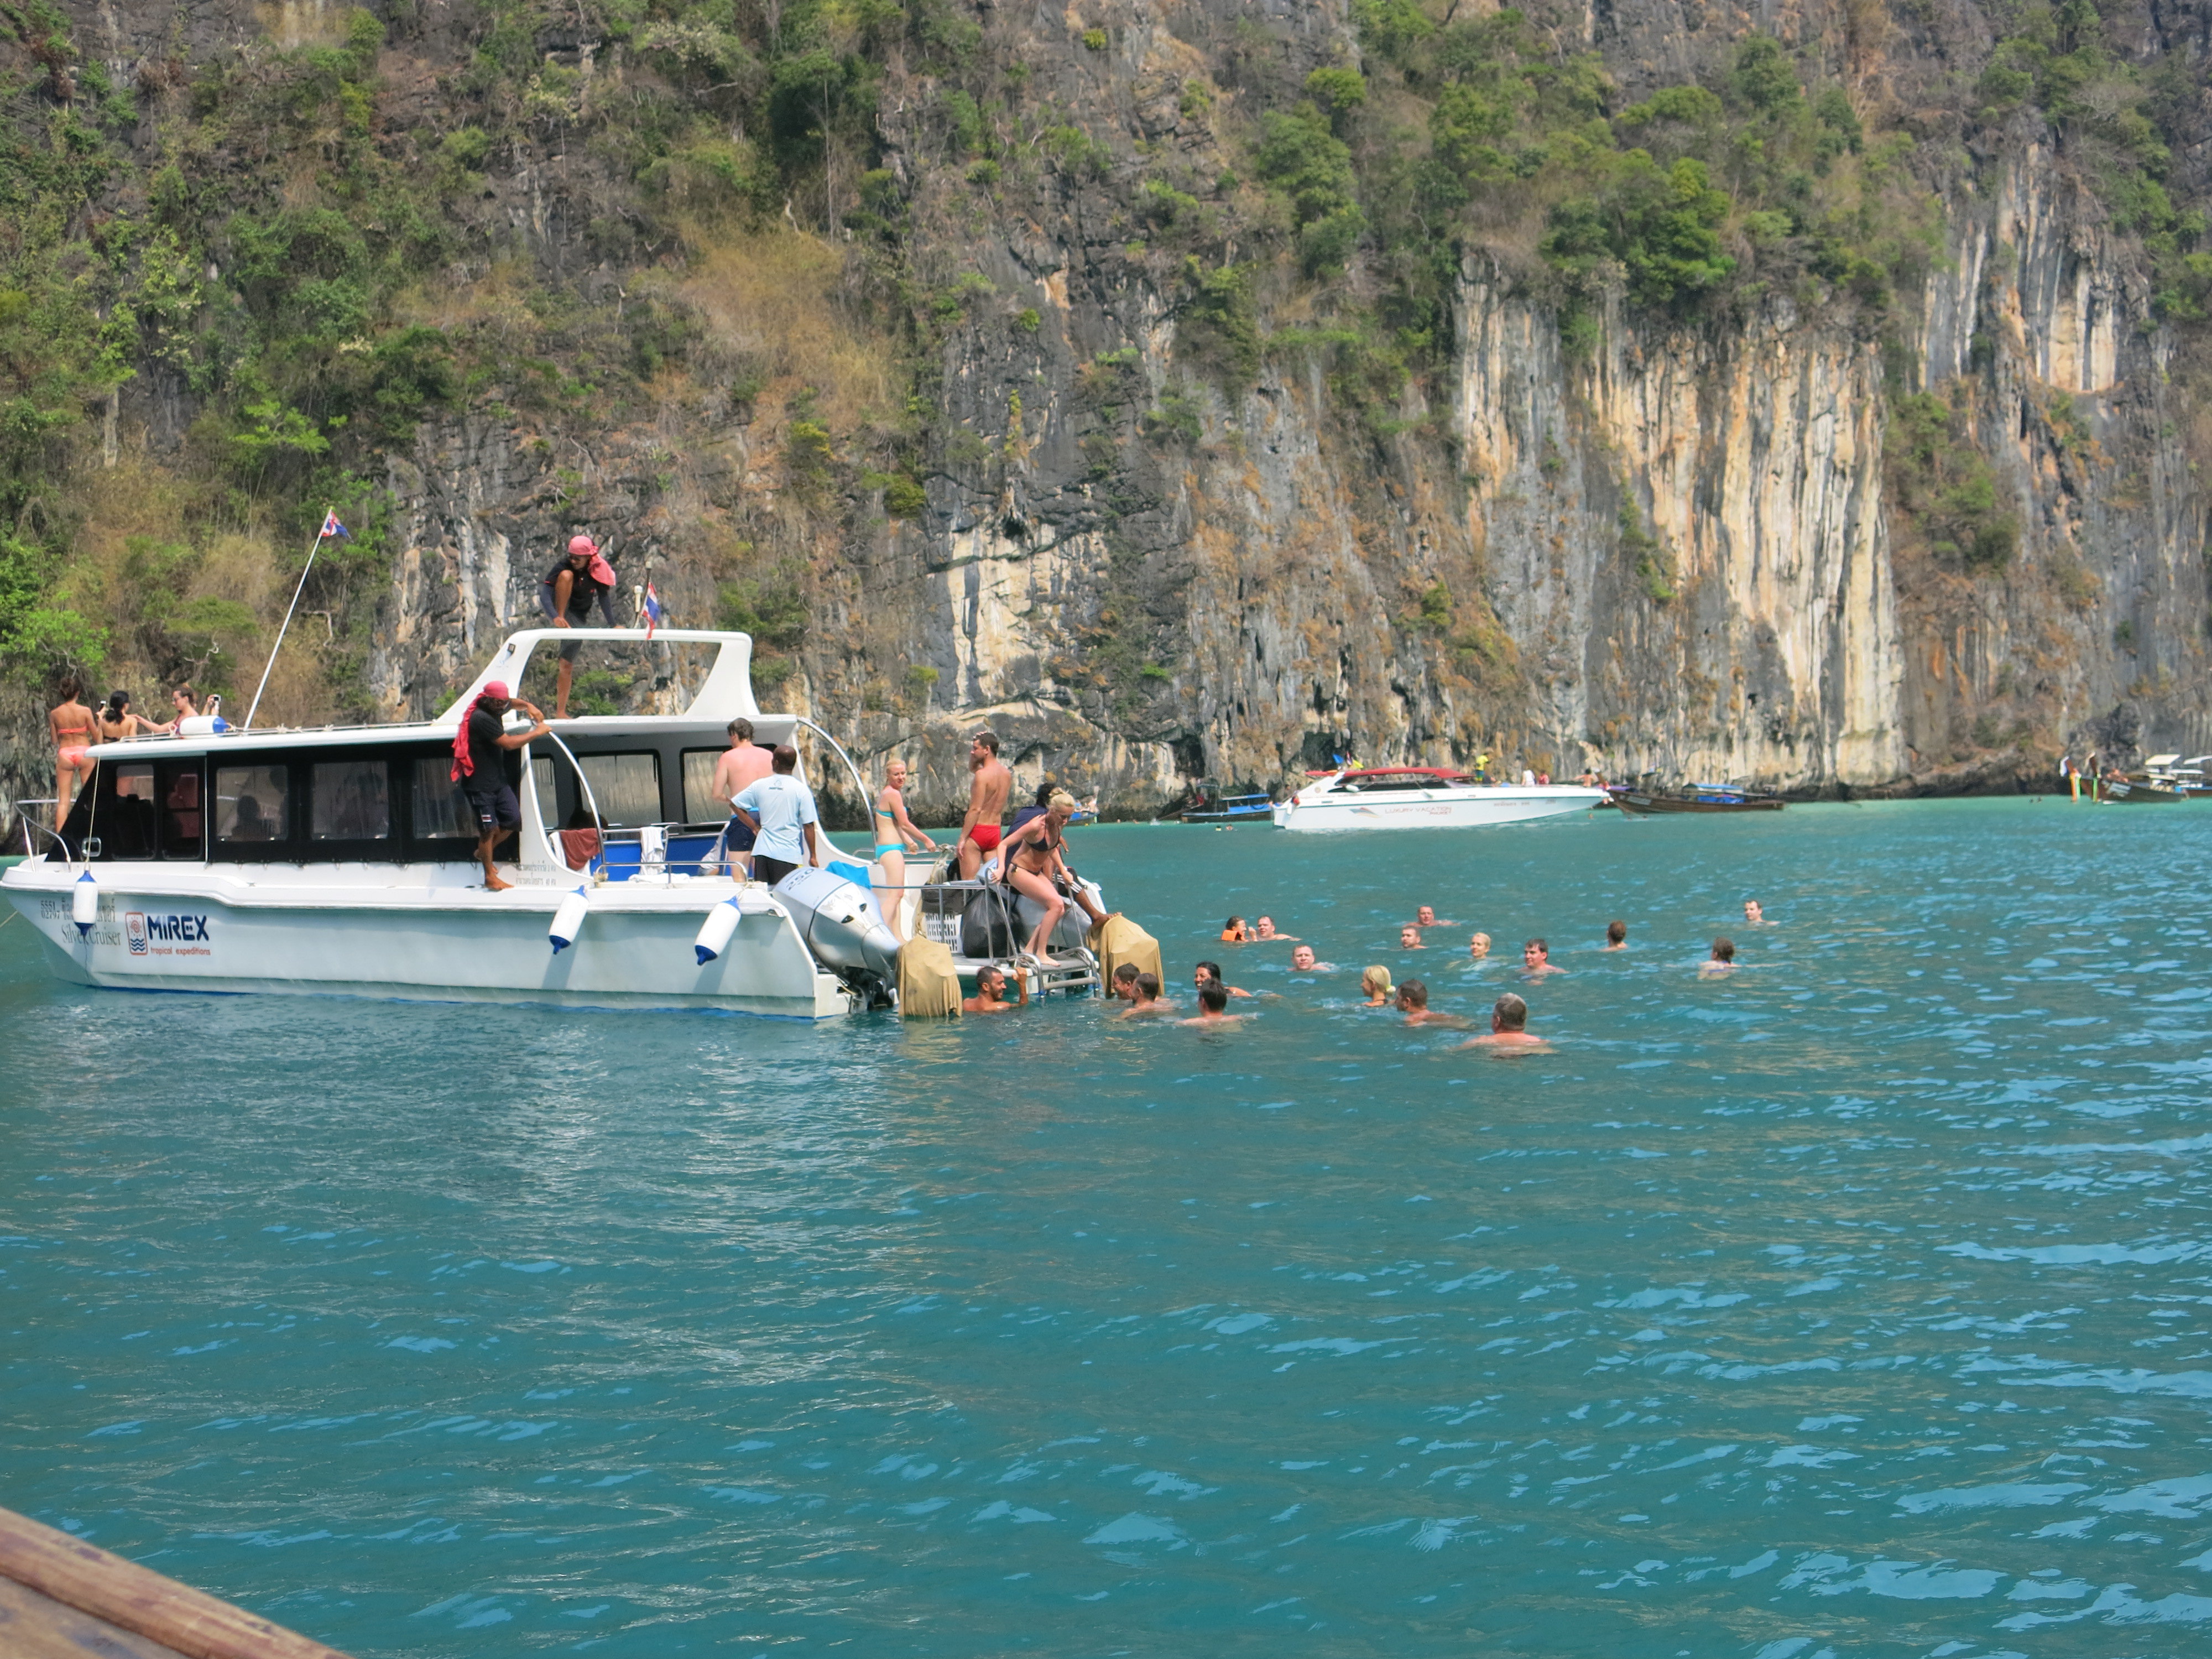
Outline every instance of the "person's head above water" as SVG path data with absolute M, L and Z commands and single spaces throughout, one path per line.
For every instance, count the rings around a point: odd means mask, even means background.
M 1418 979 L 1410 979 L 1398 985 L 1396 993 L 1399 1006 L 1407 1012 L 1426 1011 L 1429 994 L 1425 983 Z
M 1271 916 L 1261 915 L 1257 917 L 1254 924 L 1254 935 L 1256 939 L 1266 939 L 1273 938 L 1275 933 L 1275 926 Z
M 1492 938 L 1486 933 L 1478 931 L 1472 934 L 1469 946 L 1471 957 L 1477 960 L 1486 957 L 1492 947 Z
M 1506 993 L 1499 997 L 1493 1005 L 1492 1016 L 1493 1031 L 1520 1031 L 1525 1030 L 1528 1014 L 1526 1001 L 1516 994 Z
M 1219 981 L 1221 978 L 1221 969 L 1218 963 L 1209 961 L 1195 963 L 1194 973 L 1194 983 L 1201 986 L 1209 981 Z
M 1112 994 L 1117 997 L 1133 998 L 1135 988 L 1140 976 L 1140 971 L 1134 964 L 1124 963 L 1117 967 L 1113 976 Z
M 1423 904 L 1417 908 L 1416 925 L 1422 927 L 1436 925 L 1437 920 L 1432 905 Z
M 1542 938 L 1534 938 L 1525 942 L 1523 949 L 1525 964 L 1533 968 L 1548 962 L 1548 945 Z
M 1208 1014 L 1220 1014 L 1225 1011 L 1228 1001 L 1227 990 L 1218 981 L 1209 981 L 1198 990 L 1198 1000 L 1203 1011 Z
M 1732 941 L 1724 936 L 1713 940 L 1711 960 L 1716 963 L 1732 963 L 1735 954 L 1735 948 Z
M 784 744 L 776 745 L 772 755 L 772 764 L 774 771 L 778 774 L 787 775 L 793 773 L 798 763 L 798 754 L 793 745 Z
M 1763 911 L 1760 902 L 1755 899 L 1747 899 L 1744 903 L 1744 912 L 1747 921 L 1753 925 L 1759 925 L 1764 922 Z
M 1316 956 L 1311 945 L 1301 943 L 1294 947 L 1291 963 L 1294 971 L 1309 971 L 1314 969 L 1316 963 Z
M 1616 919 L 1607 925 L 1606 934 L 1608 948 L 1616 948 L 1625 944 L 1627 937 L 1627 927 L 1625 921 Z
M 1401 948 L 1421 948 L 1422 943 L 1419 924 L 1408 923 L 1401 927 L 1400 939 Z
M 1142 972 L 1137 975 L 1134 983 L 1133 1000 L 1139 1005 L 1158 1000 L 1163 989 L 1159 977 L 1149 972 Z
M 1380 965 L 1371 965 L 1363 970 L 1361 981 L 1362 989 L 1371 997 L 1389 997 L 1393 988 L 1391 975 L 1388 969 Z

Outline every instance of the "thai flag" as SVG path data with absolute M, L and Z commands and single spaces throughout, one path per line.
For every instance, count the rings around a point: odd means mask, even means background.
M 647 582 L 643 591 L 643 607 L 647 618 L 647 638 L 651 639 L 654 629 L 665 619 L 665 610 L 652 583 Z
M 326 511 L 326 516 L 320 531 L 319 539 L 337 538 L 349 539 L 349 532 L 336 516 L 334 511 Z

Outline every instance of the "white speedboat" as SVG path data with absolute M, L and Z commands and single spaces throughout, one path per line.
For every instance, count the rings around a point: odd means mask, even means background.
M 726 806 L 708 793 L 731 718 L 751 718 L 758 743 L 791 742 L 803 720 L 757 713 L 750 681 L 750 637 L 739 633 L 656 629 L 654 647 L 717 648 L 684 714 L 569 719 L 508 760 L 522 825 L 499 857 L 512 890 L 486 890 L 473 858 L 473 822 L 449 771 L 458 724 L 483 684 L 495 678 L 520 688 L 533 649 L 549 641 L 646 641 L 636 629 L 527 630 L 512 635 L 469 689 L 434 720 L 416 724 L 140 738 L 95 748 L 96 773 L 58 836 L 46 831 L 39 854 L 0 875 L 0 891 L 36 929 L 52 970 L 75 981 L 130 989 L 298 993 L 606 1007 L 704 1008 L 816 1019 L 887 1000 L 897 947 L 865 878 L 881 867 L 797 871 L 776 889 L 732 878 L 722 851 Z
M 1463 772 L 1432 768 L 1401 767 L 1338 770 L 1318 779 L 1273 808 L 1273 823 L 1279 829 L 1310 831 L 1492 826 L 1558 816 L 1597 806 L 1607 799 L 1601 789 L 1571 784 L 1492 784 Z

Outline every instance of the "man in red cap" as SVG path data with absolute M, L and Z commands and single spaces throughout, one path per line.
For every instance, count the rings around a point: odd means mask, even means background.
M 524 701 L 519 704 L 535 723 L 529 730 L 510 733 L 504 730 L 503 716 L 514 701 L 505 683 L 493 680 L 484 685 L 462 720 L 454 741 L 451 780 L 462 787 L 480 832 L 477 852 L 489 890 L 503 890 L 513 885 L 499 878 L 493 860 L 497 843 L 520 825 L 519 801 L 506 776 L 501 751 L 517 749 L 550 731 L 538 708 Z
M 595 602 L 605 627 L 617 627 L 612 601 L 617 579 L 591 536 L 580 533 L 570 538 L 566 553 L 541 579 L 540 600 L 542 609 L 557 628 L 589 626 Z M 559 651 L 556 719 L 565 719 L 575 660 L 581 641 L 564 641 Z

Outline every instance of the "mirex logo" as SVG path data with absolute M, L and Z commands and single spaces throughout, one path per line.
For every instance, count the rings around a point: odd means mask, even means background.
M 170 915 L 145 917 L 143 924 L 149 939 L 166 941 L 207 941 L 210 938 L 208 919 L 205 915 Z
M 131 912 L 125 916 L 125 928 L 128 949 L 131 954 L 144 956 L 148 953 L 148 934 L 147 920 L 143 913 Z

